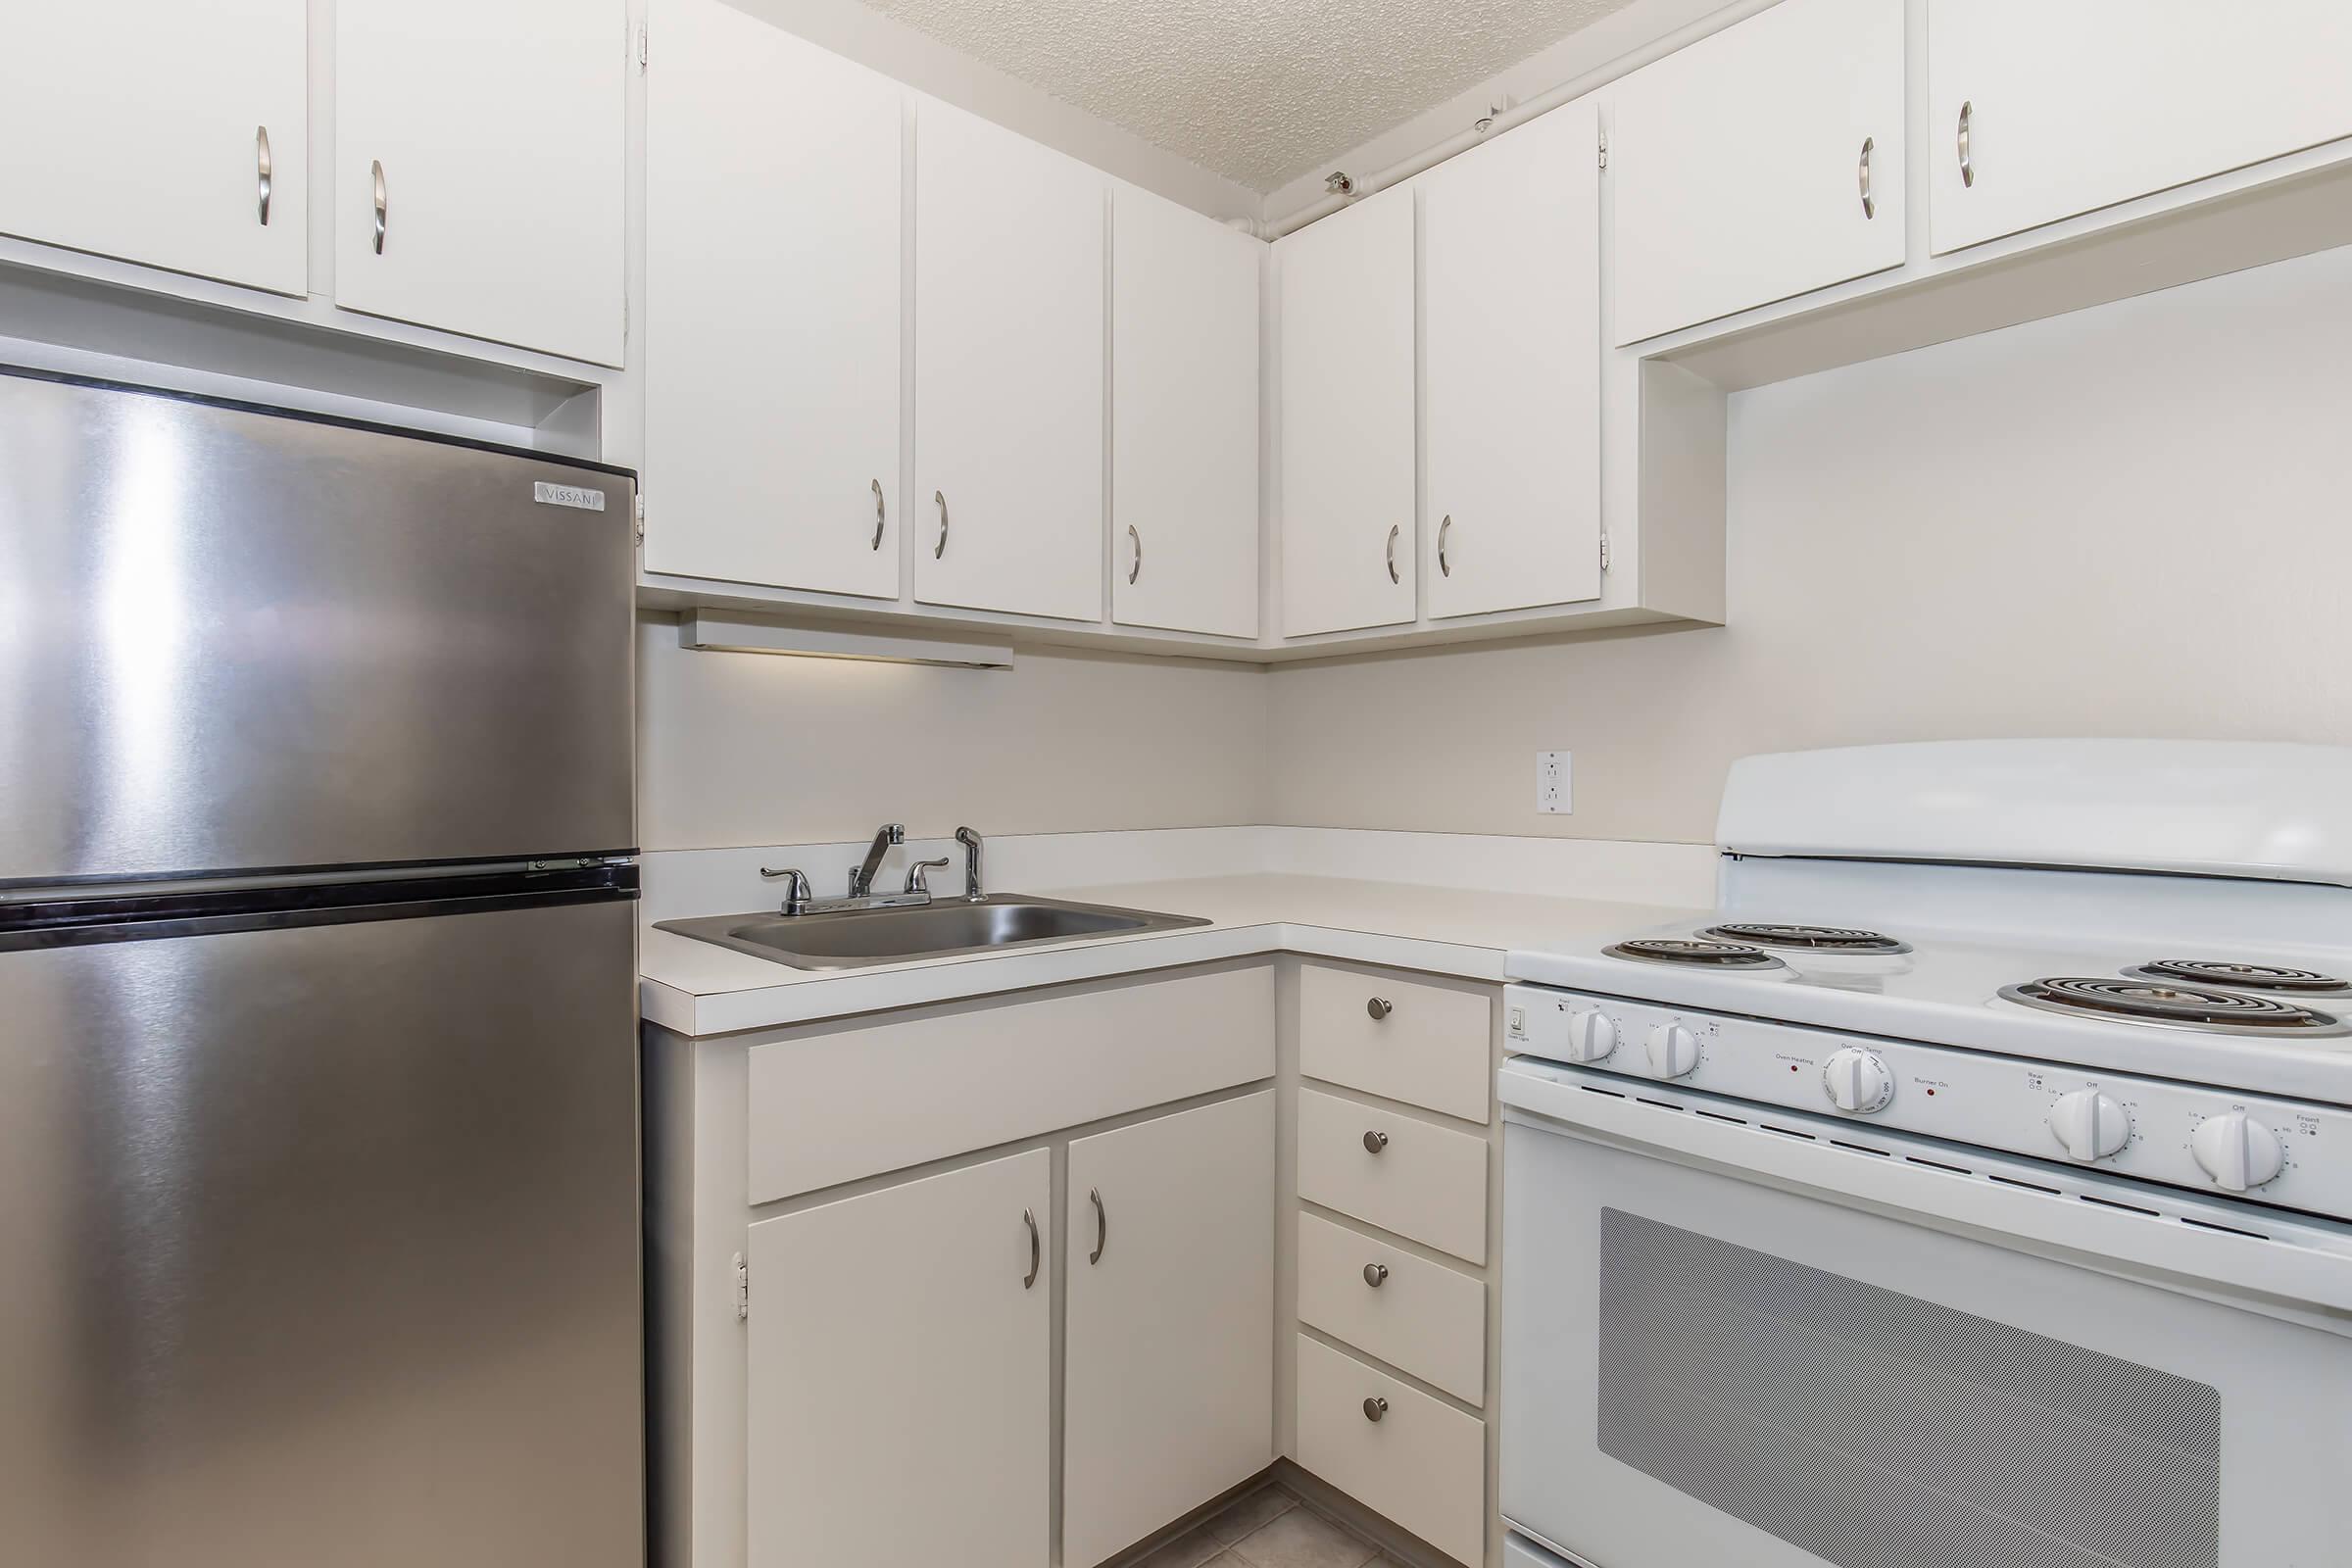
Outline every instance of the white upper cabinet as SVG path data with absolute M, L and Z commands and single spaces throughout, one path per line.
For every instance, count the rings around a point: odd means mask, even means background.
M 1273 1458 L 1275 1095 L 1267 1091 L 1072 1142 L 1068 1151 L 1062 1561 L 1070 1568 L 1090 1568 L 1264 1468 Z
M 1929 15 L 1929 153 L 1932 246 L 1939 254 L 2352 134 L 2352 5 L 2342 0 L 2267 0 L 2252 6 L 2198 0 L 1931 0 Z
M 1428 549 L 1424 564 L 1429 614 L 1444 617 L 1592 599 L 1600 593 L 1599 371 L 1600 368 L 1598 118 L 1591 99 L 1565 106 L 1429 172 L 1422 184 L 1424 356 Z
M 915 395 L 914 596 L 923 603 L 1097 621 L 1103 612 L 1103 470 L 1105 175 L 1074 160 L 935 100 L 917 97 L 915 135 Z
M 1614 340 L 1619 346 L 1900 265 L 1903 261 L 1904 0 L 1785 0 L 1778 5 L 1645 67 L 1611 87 L 1610 182 L 1613 188 Z
M 1117 183 L 1112 198 L 1111 327 L 1112 615 L 1118 623 L 1244 638 L 1256 636 L 1258 624 L 1258 406 L 1260 283 L 1266 245 L 1135 186 Z
M 1288 638 L 1415 619 L 1415 197 L 1410 186 L 1381 192 L 1276 242 L 1275 259 L 1279 281 L 1281 633 Z
M 342 307 L 579 360 L 617 366 L 623 353 L 623 205 L 626 19 L 624 0 L 338 0 L 335 9 L 335 300 Z
M 12 7 L 0 58 L 0 229 L 21 237 L 298 296 L 306 292 L 306 0 L 64 0 Z
M 901 313 L 903 92 L 892 82 L 716 0 L 655 0 L 650 20 L 657 57 L 647 75 L 646 568 L 653 571 L 880 598 L 896 597 L 900 585 Z

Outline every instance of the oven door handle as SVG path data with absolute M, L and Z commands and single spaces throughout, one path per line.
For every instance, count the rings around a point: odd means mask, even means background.
M 2046 1176 L 2030 1162 L 1975 1151 L 1951 1152 L 1948 1164 L 1921 1164 L 1900 1154 L 1875 1155 L 1821 1139 L 1766 1128 L 1802 1129 L 1806 1119 L 1722 1102 L 1723 1111 L 1746 1113 L 1748 1121 L 1724 1120 L 1670 1106 L 1673 1095 L 1659 1086 L 1621 1081 L 1588 1090 L 1573 1068 L 1514 1059 L 1498 1075 L 1506 1121 L 1723 1171 L 1736 1178 L 1814 1192 L 1853 1206 L 2024 1250 L 2055 1250 L 2212 1297 L 2247 1298 L 2328 1314 L 2340 1332 L 2352 1333 L 2352 1247 L 2319 1245 L 2319 1232 L 2287 1215 L 2255 1215 L 2184 1195 L 2159 1199 L 2132 1184 L 2117 1184 L 2119 1198 L 2105 1202 L 2057 1189 L 2053 1177 L 2039 1190 L 2011 1184 Z M 2206 1224 L 2191 1223 L 2163 1208 L 2213 1210 Z M 2216 1227 L 2233 1224 L 2265 1227 L 2267 1236 Z M 2147 1210 L 2115 1205 L 2147 1196 Z

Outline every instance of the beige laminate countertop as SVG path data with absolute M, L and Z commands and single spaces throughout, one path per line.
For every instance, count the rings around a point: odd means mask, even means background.
M 641 1011 L 646 1020 L 684 1035 L 710 1036 L 1261 954 L 1287 952 L 1500 982 L 1507 950 L 1659 926 L 1688 911 L 1676 906 L 1320 877 L 1253 875 L 1011 891 L 1201 917 L 1209 924 L 1130 936 L 1089 939 L 850 970 L 808 971 L 669 932 L 647 929 L 640 939 Z

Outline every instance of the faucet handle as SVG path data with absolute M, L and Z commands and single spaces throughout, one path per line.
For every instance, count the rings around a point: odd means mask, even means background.
M 929 894 L 927 883 L 927 872 L 929 868 L 948 866 L 951 862 L 950 858 L 944 856 L 934 858 L 918 860 L 909 865 L 905 890 L 908 894 Z
M 762 866 L 760 871 L 763 878 L 786 880 L 786 895 L 782 909 L 783 914 L 794 915 L 805 913 L 811 899 L 810 885 L 804 871 L 798 868 L 771 868 Z

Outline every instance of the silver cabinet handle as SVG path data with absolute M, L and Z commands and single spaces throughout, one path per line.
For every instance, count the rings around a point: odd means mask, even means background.
M 1126 580 L 1132 585 L 1138 581 L 1143 561 L 1143 549 L 1138 528 L 1131 523 L 1126 530 L 1133 547 L 1133 559 Z
M 1965 100 L 1959 111 L 1957 125 L 1957 155 L 1964 187 L 1973 187 L 1974 175 L 1971 146 L 1972 135 L 1973 102 Z
M 1387 535 L 1386 558 L 1387 569 L 1393 583 L 1400 583 L 1396 559 L 1396 547 L 1399 532 L 1399 527 L 1394 524 Z
M 1389 1276 L 1390 1270 L 1387 1265 L 1375 1262 L 1365 1264 L 1362 1273 L 1367 1286 L 1376 1289 L 1381 1287 Z
M 1089 1257 L 1090 1265 L 1099 1263 L 1103 1254 L 1107 1240 L 1107 1223 L 1105 1206 L 1098 1189 L 1090 1189 L 1090 1198 L 1096 1213 L 1098 1228 L 1098 1241 Z
M 1367 1000 L 1366 1008 L 1368 1016 L 1375 1020 L 1385 1019 L 1394 1012 L 1394 1004 L 1387 998 L 1373 997 Z
M 943 558 L 949 537 L 950 521 L 948 506 L 944 497 L 944 491 L 935 491 L 935 499 L 939 514 L 939 529 L 934 552 L 935 560 Z
M 1030 1254 L 1030 1266 L 1023 1280 L 1024 1291 L 1035 1288 L 1042 1266 L 1042 1249 L 1039 1229 L 1032 1210 L 1024 1209 L 1022 1217 L 1028 1231 Z
M 1872 184 L 1872 164 L 1875 142 L 1874 138 L 1866 137 L 1862 145 L 1859 162 L 1858 176 L 1861 201 L 1866 220 L 1875 219 L 1875 201 Z
M 388 196 L 383 168 L 379 160 L 371 163 L 373 225 L 373 252 L 379 256 L 384 252 L 388 223 Z
M 1367 1420 L 1376 1423 L 1383 1419 L 1389 1408 L 1389 1402 L 1385 1397 L 1376 1396 L 1364 1399 L 1362 1405 L 1363 1414 Z
M 270 223 L 272 180 L 272 160 L 270 142 L 266 125 L 256 129 L 257 200 L 258 222 L 265 227 Z
M 1377 1154 L 1383 1152 L 1390 1142 L 1389 1135 L 1384 1132 L 1369 1129 L 1363 1134 L 1362 1143 L 1368 1153 Z
M 1441 568 L 1442 575 L 1450 577 L 1450 570 L 1446 549 L 1446 545 L 1451 523 L 1451 518 L 1449 514 L 1443 518 L 1438 538 L 1437 556 Z
M 883 492 L 878 478 L 870 482 L 874 504 L 874 529 L 869 549 L 876 551 L 880 549 L 885 527 L 885 505 Z

